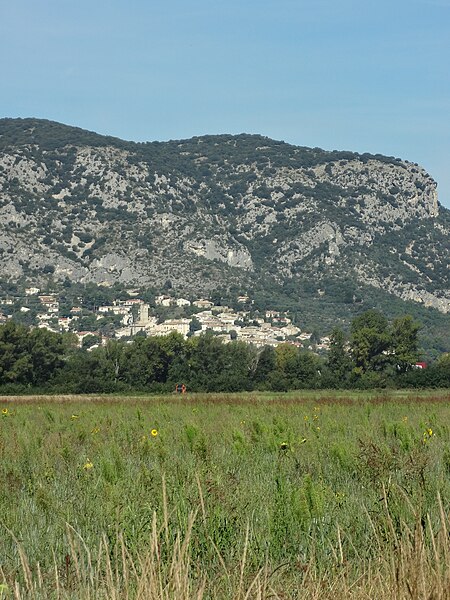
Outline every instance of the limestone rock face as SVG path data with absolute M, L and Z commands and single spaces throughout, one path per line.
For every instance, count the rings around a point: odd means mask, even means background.
M 254 282 L 295 286 L 305 282 L 321 289 L 325 280 L 348 280 L 382 290 L 396 296 L 450 313 L 449 258 L 450 212 L 439 205 L 436 182 L 418 165 L 392 157 L 296 147 L 256 135 L 222 135 L 159 143 L 135 144 L 47 121 L 2 119 L 0 129 L 0 278 L 16 280 L 24 277 L 38 283 L 51 272 L 54 279 L 111 284 L 117 281 L 132 285 L 161 287 L 168 280 L 180 290 L 206 293 L 220 286 L 245 286 Z

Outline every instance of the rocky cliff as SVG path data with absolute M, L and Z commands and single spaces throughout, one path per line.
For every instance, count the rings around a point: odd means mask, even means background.
M 2 119 L 0 129 L 0 278 L 38 282 L 49 276 L 60 282 L 67 280 L 108 284 L 118 281 L 135 286 L 161 287 L 168 281 L 181 290 L 203 293 L 233 285 L 244 291 L 250 285 L 266 285 L 268 294 L 272 286 L 309 289 L 320 294 L 342 281 L 349 282 L 349 302 L 355 301 L 359 288 L 378 290 L 450 313 L 449 268 L 450 211 L 439 206 L 435 181 L 419 165 L 391 157 L 298 147 L 255 135 L 221 135 L 158 143 L 131 143 L 51 122 L 33 119 Z

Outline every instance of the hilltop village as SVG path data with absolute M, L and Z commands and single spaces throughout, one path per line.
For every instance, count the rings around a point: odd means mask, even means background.
M 329 337 L 319 338 L 310 332 L 303 331 L 293 323 L 288 313 L 272 310 L 262 312 L 252 309 L 252 304 L 247 296 L 237 296 L 235 305 L 240 309 L 214 305 L 211 300 L 202 298 L 193 300 L 172 295 L 156 295 L 150 302 L 138 297 L 139 291 L 129 290 L 127 299 L 116 299 L 109 303 L 87 308 L 80 296 L 78 306 L 63 306 L 57 294 L 43 293 L 37 287 L 29 287 L 20 295 L 0 298 L 0 324 L 12 318 L 34 327 L 47 329 L 54 332 L 71 332 L 77 337 L 80 347 L 91 349 L 107 343 L 108 339 L 131 339 L 136 335 L 153 336 L 164 336 L 176 331 L 185 338 L 211 332 L 225 343 L 237 340 L 259 347 L 274 346 L 287 342 L 299 347 L 311 348 L 315 350 L 326 350 L 329 345 Z

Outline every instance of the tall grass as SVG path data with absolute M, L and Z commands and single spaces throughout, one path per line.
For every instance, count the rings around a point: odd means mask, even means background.
M 222 571 L 213 574 L 201 564 L 197 565 L 192 542 L 192 532 L 196 515 L 191 513 L 186 531 L 172 539 L 166 525 L 158 526 L 156 513 L 153 514 L 152 527 L 147 549 L 136 556 L 131 555 L 122 535 L 118 534 L 117 545 L 113 549 L 105 535 L 95 551 L 88 548 L 80 535 L 67 524 L 67 537 L 70 550 L 63 565 L 59 565 L 55 557 L 52 571 L 44 575 L 38 563 L 33 567 L 16 539 L 22 570 L 21 576 L 8 585 L 5 574 L 0 570 L 4 583 L 0 590 L 0 598 L 65 600 L 72 599 L 88 600 L 106 599 L 173 600 L 234 599 L 239 600 L 301 598 L 315 600 L 344 598 L 353 599 L 380 598 L 420 600 L 447 600 L 450 596 L 450 545 L 448 527 L 449 523 L 441 502 L 438 497 L 441 521 L 436 532 L 428 518 L 425 527 L 419 520 L 412 530 L 404 523 L 401 535 L 396 534 L 392 518 L 386 515 L 393 531 L 389 545 L 382 537 L 375 538 L 381 553 L 366 562 L 353 565 L 346 562 L 341 542 L 332 551 L 332 556 L 326 572 L 318 572 L 313 555 L 307 564 L 298 566 L 297 573 L 286 574 L 282 564 L 275 568 L 266 560 L 258 570 L 249 568 L 247 559 L 252 550 L 250 541 L 251 533 L 247 528 L 240 559 L 233 570 L 228 568 L 212 540 Z
M 77 398 L 60 402 L 9 403 L 0 405 L 0 444 L 0 598 L 103 598 L 208 599 L 281 598 L 414 598 L 449 599 L 450 404 L 441 396 L 422 401 L 384 397 L 369 401 L 348 396 L 340 400 L 262 398 L 235 396 L 218 402 L 164 399 L 149 402 L 134 400 L 127 403 L 80 402 Z

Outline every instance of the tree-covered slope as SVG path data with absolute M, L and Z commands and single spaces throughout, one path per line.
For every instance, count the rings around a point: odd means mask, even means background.
M 256 135 L 218 135 L 166 142 L 132 143 L 44 120 L 30 119 L 0 119 L 0 278 L 40 282 L 49 276 L 62 283 L 66 279 L 107 284 L 119 281 L 131 285 L 161 287 L 168 281 L 183 292 L 210 293 L 213 289 L 252 289 L 267 299 L 281 297 L 287 302 L 303 299 L 303 306 L 328 302 L 330 316 L 357 310 L 359 305 L 384 302 L 389 306 L 403 300 L 434 308 L 444 314 L 450 311 L 449 272 L 450 212 L 438 204 L 435 181 L 418 165 L 390 157 L 298 147 Z

